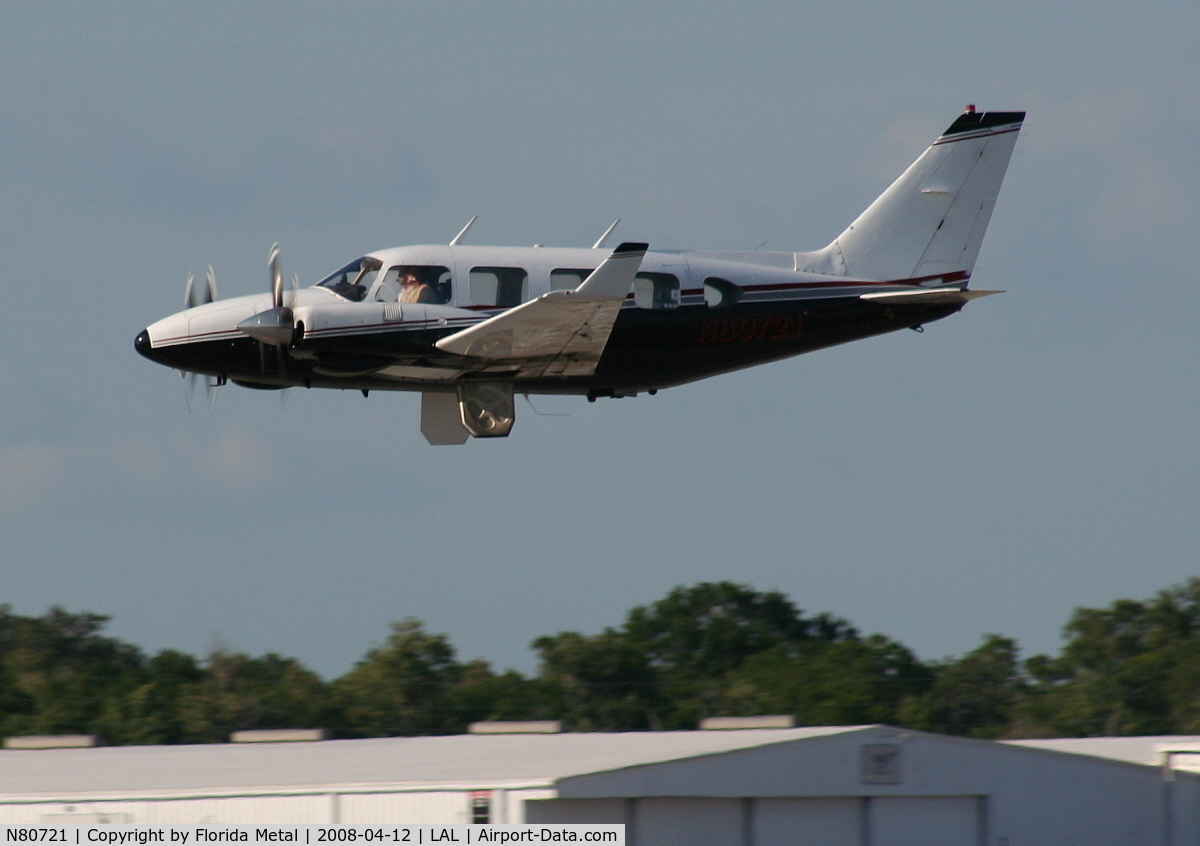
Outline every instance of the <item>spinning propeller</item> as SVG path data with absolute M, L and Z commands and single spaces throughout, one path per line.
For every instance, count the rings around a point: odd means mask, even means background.
M 217 299 L 217 290 L 214 269 L 209 265 L 206 275 L 206 287 L 202 290 L 194 289 L 194 276 L 189 273 L 186 284 L 185 293 L 185 304 L 188 309 L 213 302 Z
M 257 314 L 238 324 L 239 330 L 263 343 L 282 348 L 292 342 L 295 328 L 292 310 L 285 302 L 285 292 L 280 264 L 280 254 L 279 245 L 275 243 L 270 250 L 268 264 L 274 308 Z
M 214 401 L 214 388 L 223 382 L 214 383 L 210 377 L 206 375 L 188 371 L 181 371 L 181 376 L 185 378 L 185 403 L 189 412 L 192 412 L 192 400 L 194 396 L 197 382 L 202 380 L 205 387 L 205 395 L 209 413 L 211 414 Z
M 287 349 L 294 340 L 296 328 L 290 302 L 294 301 L 294 292 L 298 285 L 298 278 L 293 277 L 292 288 L 293 296 L 289 297 L 284 286 L 280 262 L 280 250 L 277 242 L 269 251 L 268 262 L 273 308 L 257 314 L 238 324 L 237 329 L 260 342 L 260 360 L 263 372 L 266 372 L 265 350 L 268 345 L 275 349 L 281 382 L 286 382 L 286 369 Z
M 211 265 L 207 269 L 204 288 L 200 288 L 195 285 L 194 275 L 189 273 L 186 281 L 184 302 L 186 307 L 190 309 L 216 301 L 218 297 L 214 270 Z M 214 384 L 208 377 L 191 371 L 181 371 L 181 375 L 186 379 L 185 392 L 185 402 L 190 413 L 192 409 L 192 400 L 194 396 L 197 381 L 203 378 L 207 402 L 210 413 L 212 409 Z

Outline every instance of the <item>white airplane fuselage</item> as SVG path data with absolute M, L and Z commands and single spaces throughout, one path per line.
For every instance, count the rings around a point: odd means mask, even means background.
M 377 390 L 423 390 L 469 377 L 512 377 L 518 393 L 625 395 L 665 387 L 847 341 L 930 322 L 957 311 L 964 302 L 901 305 L 859 300 L 860 294 L 912 290 L 913 280 L 887 282 L 824 277 L 774 265 L 793 262 L 792 254 L 750 254 L 762 264 L 743 261 L 745 254 L 645 253 L 641 273 L 675 277 L 678 289 L 655 279 L 625 300 L 595 372 L 585 376 L 522 376 L 519 368 L 504 362 L 471 361 L 436 349 L 435 341 L 505 310 L 494 304 L 472 302 L 470 285 L 452 286 L 452 299 L 444 304 L 400 303 L 382 291 L 369 291 L 361 302 L 347 301 L 326 287 L 296 290 L 293 310 L 298 329 L 281 370 L 275 352 L 236 328 L 239 323 L 272 307 L 270 293 L 230 298 L 183 311 L 149 326 L 138 345 L 140 352 L 168 366 L 259 387 L 303 386 Z M 553 271 L 591 271 L 609 256 L 610 250 L 425 245 L 395 248 L 368 254 L 385 265 L 449 267 L 456 278 L 469 279 L 472 267 L 516 268 L 527 273 L 528 300 L 550 292 L 556 277 L 577 278 Z M 721 305 L 721 290 L 704 284 L 707 278 L 730 282 L 742 292 L 737 302 Z M 655 302 L 655 280 L 668 285 Z

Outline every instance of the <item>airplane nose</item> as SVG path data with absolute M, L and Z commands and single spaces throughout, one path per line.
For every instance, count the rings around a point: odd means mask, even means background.
M 148 331 L 144 329 L 136 336 L 134 343 L 135 350 L 140 354 L 147 358 L 151 358 L 151 344 Z

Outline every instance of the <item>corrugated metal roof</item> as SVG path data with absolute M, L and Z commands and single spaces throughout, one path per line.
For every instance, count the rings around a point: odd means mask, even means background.
M 705 732 L 570 733 L 554 735 L 468 735 L 341 740 L 303 743 L 101 747 L 92 749 L 0 750 L 0 797 L 60 796 L 98 793 L 151 795 L 194 791 L 206 793 L 264 788 L 307 788 L 331 785 L 462 785 L 466 787 L 549 786 L 558 778 L 863 730 L 864 726 Z

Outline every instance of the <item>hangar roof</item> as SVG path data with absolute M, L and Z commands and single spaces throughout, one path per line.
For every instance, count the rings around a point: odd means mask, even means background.
M 795 796 L 889 794 L 923 795 L 988 794 L 1006 779 L 1049 778 L 1066 784 L 1081 777 L 1157 784 L 1160 776 L 1151 763 L 1156 742 L 1185 742 L 1195 738 L 1116 738 L 1000 743 L 916 732 L 883 725 L 718 731 L 472 735 L 275 743 L 0 750 L 0 801 L 83 801 L 88 798 L 204 797 L 328 792 L 374 792 L 497 789 L 546 789 L 561 797 L 664 796 Z
M 1111 759 L 1149 765 L 1161 765 L 1161 753 L 1165 748 L 1176 752 L 1186 750 L 1183 759 L 1176 758 L 1172 761 L 1178 768 L 1194 769 L 1196 765 L 1194 756 L 1200 754 L 1200 736 L 1163 735 L 1159 736 L 1106 737 L 1015 740 L 1004 742 L 1014 745 Z
M 556 780 L 566 777 L 865 730 L 865 726 L 722 731 L 469 735 L 338 740 L 316 742 L 104 747 L 78 749 L 0 750 L 0 797 L 136 792 L 142 794 L 222 790 L 362 785 L 483 788 L 552 786 Z

